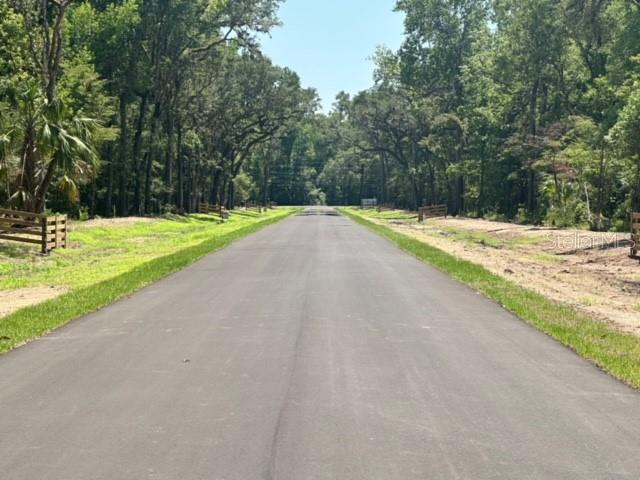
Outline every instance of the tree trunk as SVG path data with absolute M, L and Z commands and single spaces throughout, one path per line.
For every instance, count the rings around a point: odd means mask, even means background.
M 263 175 L 262 198 L 262 203 L 265 208 L 269 206 L 269 191 L 270 165 L 270 160 L 265 160 L 263 168 Z
M 415 173 L 414 175 L 413 173 L 411 176 L 412 185 L 413 189 L 413 210 L 417 211 L 421 205 L 420 206 L 421 201 L 419 198 L 419 188 Z
M 365 198 L 365 167 L 364 163 L 361 163 L 360 168 L 360 176 L 359 195 L 362 200 L 363 199 Z
M 114 216 L 113 201 L 113 193 L 114 187 L 113 189 L 114 179 L 114 168 L 113 159 L 109 160 L 108 173 L 106 205 L 106 216 L 110 217 Z M 111 158 L 110 156 L 107 158 Z
M 233 179 L 229 179 L 229 186 L 227 202 L 227 209 L 230 210 L 234 210 L 235 208 L 235 184 Z
M 532 214 L 535 212 L 536 206 L 536 176 L 535 171 L 530 166 L 528 169 L 528 177 L 527 186 L 528 184 L 527 193 L 527 208 L 529 213 Z
M 477 206 L 479 215 L 482 217 L 484 215 L 485 211 L 484 205 L 485 201 L 485 177 L 486 161 L 485 156 L 486 154 L 484 142 L 482 142 L 480 156 L 480 170 L 479 187 L 478 204 Z
M 428 154 L 428 159 L 427 166 L 429 174 L 429 196 L 428 200 L 431 205 L 435 205 L 439 199 L 439 193 L 437 190 L 435 172 L 435 168 L 431 154 Z
M 387 185 L 388 181 L 387 162 L 384 154 L 380 154 L 381 170 L 381 195 L 383 203 L 388 203 L 389 200 L 388 195 L 388 190 Z
M 173 170 L 175 148 L 174 129 L 174 121 L 172 113 L 168 110 L 167 115 L 166 136 L 167 134 L 167 146 L 165 160 L 165 172 L 164 179 L 167 192 L 165 196 L 165 204 L 175 204 L 174 199 Z
M 146 171 L 144 197 L 144 214 L 148 215 L 151 211 L 151 190 L 153 174 L 153 164 L 154 158 L 157 148 L 157 136 L 158 124 L 161 111 L 161 107 L 159 102 L 157 102 L 154 109 L 154 113 L 151 127 L 150 142 L 146 157 Z
M 228 196 L 229 182 L 228 177 L 222 171 L 219 175 L 223 177 L 220 181 L 221 187 L 219 193 L 219 199 L 220 205 L 228 207 Z M 215 183 L 215 178 L 214 181 Z
M 605 141 L 602 141 L 600 156 L 600 161 L 598 177 L 598 189 L 597 204 L 598 230 L 602 230 L 604 226 L 602 220 L 604 216 L 605 183 L 606 160 Z
M 458 175 L 458 184 L 457 191 L 458 189 L 457 211 L 458 215 L 463 215 L 465 212 L 465 180 L 463 175 Z
M 200 159 L 201 154 L 200 151 L 200 146 L 196 144 L 195 153 L 195 157 L 193 161 L 192 171 L 191 176 L 191 193 L 190 200 L 191 204 L 190 209 L 193 212 L 198 210 L 199 206 L 199 200 L 201 191 L 200 178 L 200 168 L 201 170 Z
M 94 218 L 96 214 L 96 209 L 97 187 L 97 178 L 95 175 L 92 180 L 91 193 L 90 208 L 89 212 L 90 216 L 90 218 Z
M 220 196 L 220 188 L 222 177 L 222 170 L 218 167 L 214 167 L 213 178 L 211 193 L 210 199 L 210 203 L 216 205 L 224 205 L 223 200 Z
M 120 116 L 120 128 L 119 151 L 119 165 L 118 172 L 119 180 L 118 203 L 118 214 L 121 216 L 126 216 L 128 212 L 127 198 L 128 196 L 127 181 L 129 177 L 127 167 L 128 137 L 128 131 L 127 108 L 126 96 L 124 94 L 119 98 L 120 106 L 119 110 Z
M 134 197 L 134 204 L 133 208 L 136 215 L 140 215 L 142 212 L 141 198 L 143 173 L 141 167 L 140 157 L 142 148 L 142 138 L 144 130 L 146 113 L 148 102 L 148 93 L 145 93 L 141 99 L 137 121 L 132 154 L 133 170 L 135 176 Z
M 18 206 L 27 211 L 33 211 L 41 214 L 41 210 L 36 209 L 36 171 L 37 159 L 36 136 L 35 129 L 31 120 L 28 120 L 25 130 L 23 145 L 21 153 L 22 165 L 22 172 L 20 182 L 22 191 L 25 196 L 25 203 Z
M 178 209 L 180 213 L 184 213 L 184 172 L 183 149 L 183 134 L 181 122 L 178 119 L 177 126 L 177 158 L 178 178 L 177 203 Z
M 538 95 L 540 84 L 540 80 L 536 79 L 531 91 L 530 101 L 529 126 L 532 139 L 537 136 L 537 116 L 538 114 L 537 109 Z M 528 173 L 527 205 L 527 209 L 530 214 L 534 213 L 536 209 L 536 175 L 531 164 L 533 159 L 529 159 L 529 165 L 527 165 Z

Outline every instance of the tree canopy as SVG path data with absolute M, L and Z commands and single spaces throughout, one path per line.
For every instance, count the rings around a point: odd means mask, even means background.
M 258 37 L 278 25 L 279 0 L 0 0 L 0 203 L 35 211 L 52 210 L 91 215 L 149 215 L 166 211 L 191 212 L 203 201 L 233 207 L 249 200 L 262 202 L 352 204 L 369 197 L 408 208 L 445 202 L 453 213 L 557 225 L 587 224 L 598 230 L 624 226 L 630 210 L 640 211 L 640 7 L 634 0 L 397 0 L 396 9 L 405 15 L 405 38 L 398 52 L 380 48 L 372 53 L 376 68 L 371 88 L 356 94 L 338 94 L 332 112 L 320 113 L 316 91 L 303 88 L 295 71 L 275 65 L 261 51 Z

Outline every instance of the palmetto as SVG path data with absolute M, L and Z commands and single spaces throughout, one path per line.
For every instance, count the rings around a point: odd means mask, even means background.
M 50 104 L 36 83 L 12 90 L 6 89 L 3 94 L 14 110 L 11 115 L 14 121 L 11 131 L 3 132 L 4 145 L 14 144 L 19 155 L 17 162 L 18 170 L 15 183 L 15 190 L 11 196 L 10 201 L 13 205 L 30 211 L 41 212 L 45 209 L 47 191 L 55 181 L 74 201 L 78 196 L 78 183 L 90 177 L 95 173 L 98 162 L 98 158 L 92 146 L 92 139 L 98 127 L 97 122 L 69 110 L 59 98 Z M 3 163 L 8 164 L 9 160 L 6 155 Z

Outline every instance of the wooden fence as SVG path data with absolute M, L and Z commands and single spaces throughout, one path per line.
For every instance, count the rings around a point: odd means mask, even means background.
M 419 222 L 422 222 L 430 218 L 447 217 L 448 213 L 448 209 L 447 205 L 434 205 L 436 206 L 423 207 L 419 209 Z
M 632 243 L 631 252 L 631 256 L 635 258 L 639 258 L 640 246 L 640 213 L 631 213 L 631 237 Z
M 48 215 L 4 209 L 0 209 L 0 239 L 24 243 L 40 245 L 43 254 L 47 254 L 55 248 L 67 248 L 67 215 Z
M 229 218 L 229 214 L 222 206 L 218 205 L 211 205 L 207 203 L 200 203 L 198 210 L 199 213 L 207 215 L 212 214 L 220 216 L 220 218 L 224 220 Z
M 396 208 L 395 204 L 383 204 L 378 206 L 377 210 L 380 214 L 380 212 L 388 211 L 392 211 L 396 210 Z
M 364 209 L 369 209 L 376 208 L 378 204 L 378 202 L 376 198 L 372 198 L 368 199 L 362 199 L 361 202 L 361 208 Z
M 262 205 L 259 204 L 254 202 L 248 202 L 245 204 L 245 208 L 248 210 L 254 210 L 258 212 L 258 213 L 262 213 L 263 209 Z

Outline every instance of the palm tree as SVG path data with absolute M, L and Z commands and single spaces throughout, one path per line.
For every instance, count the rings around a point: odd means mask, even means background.
M 99 126 L 95 120 L 79 116 L 68 109 L 59 98 L 50 103 L 35 83 L 25 89 L 17 93 L 5 95 L 10 101 L 18 121 L 12 132 L 5 135 L 10 143 L 19 142 L 19 171 L 16 183 L 17 189 L 10 199 L 10 203 L 28 211 L 41 214 L 45 209 L 47 193 L 55 180 L 59 179 L 60 187 L 67 192 L 72 200 L 76 200 L 78 196 L 78 183 L 95 175 L 98 164 L 98 157 L 93 147 L 93 138 Z

